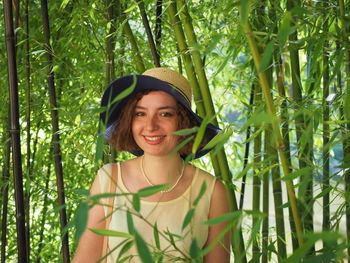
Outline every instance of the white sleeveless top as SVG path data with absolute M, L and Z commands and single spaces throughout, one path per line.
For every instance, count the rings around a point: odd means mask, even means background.
M 190 185 L 181 196 L 169 201 L 149 201 L 141 200 L 140 212 L 138 213 L 132 208 L 132 195 L 120 195 L 115 198 L 112 217 L 109 225 L 107 229 L 128 233 L 127 215 L 126 210 L 132 212 L 134 227 L 148 245 L 149 249 L 154 256 L 161 253 L 164 255 L 163 262 L 178 262 L 184 260 L 189 254 L 191 244 L 195 238 L 199 248 L 204 246 L 207 240 L 208 234 L 208 225 L 203 223 L 208 219 L 211 198 L 215 183 L 215 177 L 200 169 L 196 168 L 195 174 Z M 127 243 L 128 239 L 119 237 L 108 237 L 108 248 L 110 253 L 107 259 L 107 263 L 118 262 L 123 258 L 127 257 L 126 262 L 141 262 L 137 252 L 136 245 L 132 244 L 130 249 L 119 258 L 118 257 L 123 246 Z M 112 164 L 105 164 L 98 172 L 99 179 L 101 187 L 101 193 L 108 192 L 111 175 Z M 130 193 L 125 186 L 122 179 L 120 164 L 116 163 L 118 171 L 116 193 L 121 194 Z M 182 231 L 182 226 L 186 215 L 191 208 L 194 208 L 194 215 L 190 223 Z M 206 184 L 206 191 L 195 207 L 194 202 L 199 194 L 201 188 L 204 183 Z M 154 227 L 156 224 L 159 234 L 159 244 L 154 237 Z M 171 236 L 175 245 L 175 247 L 169 240 Z M 105 205 L 105 215 L 107 216 L 108 209 Z

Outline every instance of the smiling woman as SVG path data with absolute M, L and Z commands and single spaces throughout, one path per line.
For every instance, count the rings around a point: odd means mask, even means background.
M 204 260 L 206 262 L 229 262 L 230 254 L 230 228 L 224 223 L 208 226 L 204 221 L 230 212 L 225 188 L 222 183 L 213 176 L 189 163 L 189 160 L 201 157 L 211 149 L 203 150 L 203 143 L 195 154 L 191 152 L 194 135 L 185 138 L 178 136 L 176 132 L 183 129 L 201 125 L 202 119 L 191 110 L 192 91 L 188 81 L 180 74 L 172 70 L 164 68 L 155 68 L 146 71 L 143 75 L 131 75 L 115 80 L 105 91 L 101 104 L 108 109 L 101 114 L 101 127 L 106 127 L 104 133 L 107 140 L 119 151 L 128 151 L 136 155 L 136 158 L 114 164 L 106 164 L 99 171 L 90 191 L 91 195 L 112 192 L 114 196 L 92 207 L 89 212 L 88 228 L 81 237 L 73 262 L 95 262 L 103 257 L 108 262 L 126 261 L 131 262 L 148 262 L 161 259 L 165 262 L 176 261 Z M 220 130 L 213 125 L 208 123 L 204 133 L 204 142 L 211 140 Z M 113 231 L 113 235 L 104 237 L 91 230 L 99 228 Z M 159 189 L 149 194 L 139 194 L 154 188 Z M 198 252 L 206 248 L 206 254 Z

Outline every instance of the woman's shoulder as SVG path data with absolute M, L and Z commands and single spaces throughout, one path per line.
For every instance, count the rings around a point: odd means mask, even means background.
M 196 175 L 203 180 L 207 181 L 208 182 L 212 182 L 216 181 L 216 177 L 212 174 L 205 170 L 199 167 L 192 165 L 195 169 L 195 173 L 199 173 Z

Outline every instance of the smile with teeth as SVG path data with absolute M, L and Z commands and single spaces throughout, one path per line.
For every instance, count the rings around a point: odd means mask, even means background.
M 162 141 L 162 139 L 166 136 L 144 136 L 145 140 L 150 143 L 158 143 Z

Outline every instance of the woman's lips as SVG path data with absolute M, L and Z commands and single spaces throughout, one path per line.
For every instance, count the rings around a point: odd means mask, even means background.
M 165 136 L 143 136 L 145 140 L 148 144 L 154 145 L 158 144 L 162 142 Z

